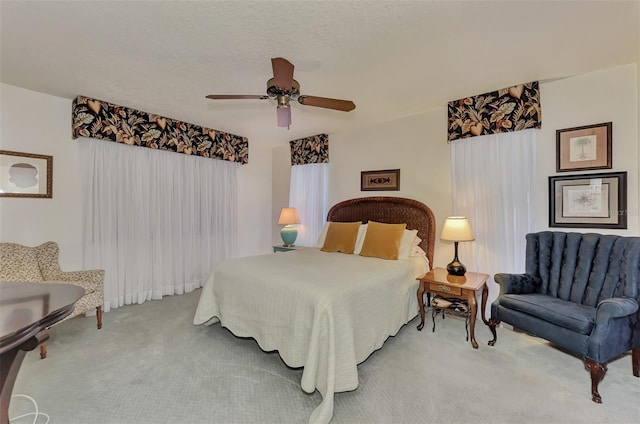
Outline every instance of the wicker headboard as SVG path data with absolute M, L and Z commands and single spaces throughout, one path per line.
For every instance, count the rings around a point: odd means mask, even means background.
M 407 223 L 407 229 L 418 229 L 418 235 L 422 240 L 420 246 L 426 252 L 430 267 L 433 267 L 435 236 L 435 216 L 429 207 L 422 203 L 410 198 L 386 197 L 371 197 L 357 198 L 339 202 L 330 209 L 327 216 L 327 221 L 346 222 L 360 221 L 367 224 L 368 220 L 385 223 Z

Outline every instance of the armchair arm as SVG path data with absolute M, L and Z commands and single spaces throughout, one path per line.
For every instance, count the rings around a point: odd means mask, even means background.
M 103 291 L 104 277 L 104 270 L 84 270 L 82 271 L 71 271 L 67 272 L 63 271 L 54 271 L 47 274 L 45 278 L 49 281 L 57 281 L 66 282 L 83 287 L 88 293 L 97 291 L 102 292 Z
M 513 274 L 499 273 L 494 276 L 494 281 L 500 285 L 500 295 L 509 294 L 522 294 L 535 293 L 542 282 L 539 279 L 528 274 Z
M 639 307 L 638 303 L 635 299 L 629 298 L 610 298 L 602 301 L 597 305 L 596 314 L 596 322 L 603 322 L 613 318 L 628 316 L 633 314 L 638 311 Z
M 631 349 L 632 347 L 632 334 L 633 330 L 631 316 L 637 312 L 639 308 L 638 301 L 632 298 L 610 298 L 602 301 L 597 305 L 595 324 L 587 343 L 587 352 L 585 356 L 597 362 L 603 363 Z

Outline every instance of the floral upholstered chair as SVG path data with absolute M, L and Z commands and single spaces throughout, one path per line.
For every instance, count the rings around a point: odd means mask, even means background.
M 98 330 L 102 327 L 102 314 L 104 274 L 104 270 L 94 270 L 66 272 L 61 270 L 58 262 L 59 248 L 57 243 L 50 241 L 35 247 L 31 247 L 13 243 L 0 243 L 0 281 L 17 282 L 37 282 L 41 283 L 56 282 L 76 285 L 81 287 L 85 290 L 85 294 L 75 305 L 74 311 L 65 320 L 87 312 L 94 308 L 96 309 L 97 325 Z M 46 343 L 41 345 L 41 359 L 47 358 Z

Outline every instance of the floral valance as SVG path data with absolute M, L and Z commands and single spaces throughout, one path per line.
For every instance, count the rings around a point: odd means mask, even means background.
M 541 127 L 541 116 L 539 83 L 536 81 L 450 102 L 448 103 L 448 141 L 482 135 L 501 133 Z
M 145 147 L 210 158 L 226 160 L 231 162 L 248 163 L 248 142 L 247 138 L 211 129 L 149 113 L 81 96 L 77 96 L 73 103 L 72 110 L 73 127 L 72 132 L 73 138 L 82 137 L 109 140 L 120 143 Z
M 290 141 L 291 153 L 291 165 L 298 165 L 320 163 L 329 163 L 329 139 L 327 134 L 320 134 L 313 136 Z

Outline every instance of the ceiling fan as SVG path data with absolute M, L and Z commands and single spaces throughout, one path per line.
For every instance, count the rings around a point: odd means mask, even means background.
M 355 109 L 355 105 L 352 101 L 313 96 L 300 95 L 300 84 L 293 77 L 294 65 L 284 58 L 271 58 L 274 77 L 267 81 L 267 86 L 266 95 L 207 95 L 206 98 L 219 100 L 238 99 L 258 99 L 263 100 L 272 98 L 277 100 L 277 121 L 279 127 L 289 127 L 291 124 L 291 115 L 290 100 L 297 100 L 300 104 L 348 112 Z

